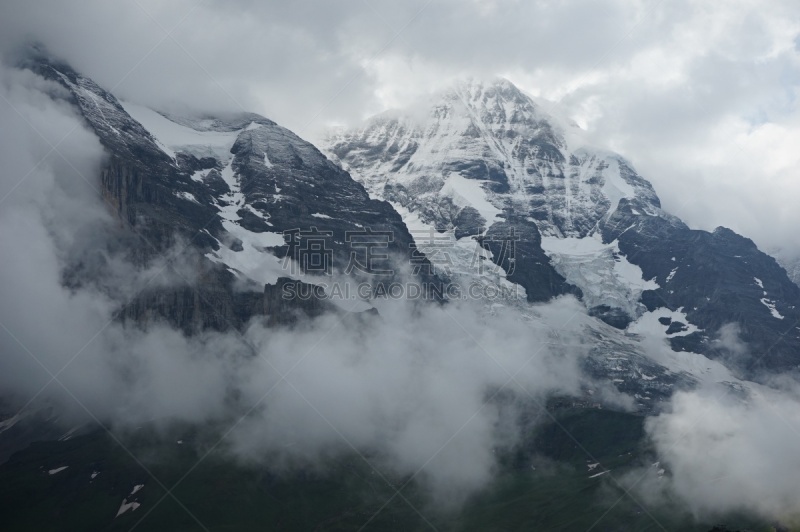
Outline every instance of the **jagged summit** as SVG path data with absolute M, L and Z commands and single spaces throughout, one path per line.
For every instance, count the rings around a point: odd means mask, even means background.
M 331 136 L 327 143 L 328 152 L 361 179 L 372 193 L 418 212 L 425 221 L 442 228 L 457 228 L 461 233 L 479 234 L 506 213 L 534 219 L 544 235 L 583 236 L 597 230 L 597 224 L 615 210 L 621 198 L 628 198 L 651 215 L 661 215 L 660 202 L 651 185 L 639 176 L 625 158 L 583 143 L 573 126 L 549 114 L 508 80 L 498 78 L 487 82 L 473 79 L 458 82 L 443 92 L 429 104 L 422 121 L 418 112 L 384 114 L 366 122 L 363 126 Z M 481 218 L 470 217 L 471 227 L 466 227 L 457 218 L 467 206 L 476 209 Z
M 529 109 L 536 113 L 538 106 L 525 93 L 510 81 L 503 77 L 497 76 L 492 78 L 484 79 L 473 77 L 464 78 L 457 80 L 448 88 L 441 92 L 445 94 L 452 95 L 474 102 L 481 101 L 483 106 L 500 105 L 507 103 L 516 103 Z

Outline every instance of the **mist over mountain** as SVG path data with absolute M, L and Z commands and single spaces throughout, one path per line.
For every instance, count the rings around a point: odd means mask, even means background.
M 354 494 L 314 524 L 347 522 L 346 529 L 373 524 L 392 501 L 404 502 L 428 525 L 455 522 L 479 500 L 477 524 L 505 484 L 560 481 L 566 493 L 591 491 L 588 524 L 600 522 L 623 498 L 646 523 L 705 527 L 716 519 L 794 526 L 800 509 L 796 500 L 798 369 L 800 362 L 800 289 L 774 258 L 731 229 L 696 230 L 662 208 L 656 189 L 628 159 L 596 144 L 555 105 L 534 99 L 505 79 L 465 79 L 407 109 L 379 114 L 358 127 L 335 130 L 319 148 L 273 121 L 254 113 L 159 110 L 119 97 L 39 45 L 13 54 L 2 69 L 0 229 L 5 255 L 1 286 L 2 359 L 0 440 L 7 459 L 0 476 L 25 480 L 48 519 L 68 511 L 61 489 L 103 507 L 89 527 L 167 526 L 156 510 L 172 491 L 155 476 L 128 476 L 109 458 L 75 458 L 68 443 L 106 433 L 143 466 L 157 469 L 164 441 L 198 453 L 175 486 L 207 458 L 261 473 L 257 491 L 287 484 L 304 499 L 318 478 L 336 478 L 343 462 L 350 479 L 367 475 L 389 495 L 375 502 L 347 483 L 335 490 Z M 17 492 L 6 490 L 2 508 L 16 508 L 14 527 L 31 526 Z M 281 503 L 295 525 L 273 518 L 278 527 L 301 529 L 290 501 Z M 535 507 L 541 500 L 533 489 L 519 500 Z M 135 450 L 150 429 L 154 434 L 141 456 Z M 521 511 L 515 528 L 539 513 Z M 35 454 L 43 439 L 53 454 Z M 112 486 L 92 481 L 119 477 Z

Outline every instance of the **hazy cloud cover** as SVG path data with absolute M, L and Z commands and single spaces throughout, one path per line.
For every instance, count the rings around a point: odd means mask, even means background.
M 628 474 L 623 480 L 649 504 L 666 504 L 670 501 L 679 501 L 679 509 L 688 509 L 694 516 L 720 518 L 733 513 L 751 512 L 769 519 L 779 518 L 790 529 L 795 529 L 800 522 L 800 502 L 797 497 L 797 469 L 800 465 L 800 452 L 796 443 L 800 433 L 800 406 L 797 384 L 793 382 L 778 393 L 771 389 L 759 388 L 751 392 L 746 401 L 719 388 L 676 393 L 672 400 L 670 411 L 647 420 L 646 429 L 658 453 L 659 462 L 648 468 Z M 666 474 L 657 475 L 659 468 L 666 468 Z
M 2 5 L 0 40 L 6 51 L 25 38 L 37 39 L 105 86 L 124 97 L 161 108 L 187 107 L 211 111 L 243 107 L 263 114 L 313 140 L 325 125 L 353 123 L 383 109 L 407 104 L 419 96 L 441 88 L 457 77 L 504 75 L 534 95 L 559 101 L 599 142 L 621 152 L 654 184 L 667 209 L 706 230 L 723 224 L 755 239 L 761 247 L 800 249 L 795 229 L 800 225 L 800 182 L 797 178 L 800 119 L 796 97 L 800 80 L 800 4 L 789 0 L 710 2 L 699 0 L 613 0 L 585 1 L 450 0 L 299 2 L 138 1 L 74 3 L 10 0 Z

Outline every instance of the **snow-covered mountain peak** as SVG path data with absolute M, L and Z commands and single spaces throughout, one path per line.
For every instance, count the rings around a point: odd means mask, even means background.
M 468 78 L 457 81 L 443 93 L 461 98 L 469 105 L 476 107 L 483 107 L 487 108 L 496 107 L 501 107 L 505 105 L 516 105 L 520 107 L 527 107 L 535 109 L 532 100 L 510 81 L 500 76 L 490 79 Z
M 453 229 L 475 235 L 484 232 L 495 222 L 513 216 L 533 219 L 544 235 L 582 237 L 595 231 L 599 222 L 614 212 L 623 198 L 635 202 L 639 211 L 661 216 L 659 201 L 651 185 L 639 176 L 626 159 L 582 142 L 576 126 L 548 113 L 530 97 L 507 80 L 499 78 L 488 81 L 471 79 L 458 82 L 427 103 L 426 112 L 419 113 L 419 104 L 406 111 L 395 111 L 374 117 L 360 127 L 331 135 L 327 141 L 327 151 L 364 183 L 374 196 L 391 201 L 419 214 L 422 220 L 441 229 Z M 480 220 L 467 216 L 470 227 L 459 226 L 458 216 L 470 206 L 481 214 Z
M 376 197 L 390 201 L 403 216 L 413 234 L 445 233 L 463 249 L 474 248 L 477 241 L 506 272 L 505 278 L 524 287 L 528 300 L 541 300 L 565 292 L 567 283 L 583 292 L 590 306 L 620 309 L 628 316 L 637 317 L 644 309 L 638 302 L 641 291 L 654 287 L 627 265 L 612 239 L 604 242 L 602 227 L 619 209 L 627 215 L 665 217 L 652 186 L 638 175 L 627 160 L 610 151 L 598 149 L 583 141 L 581 130 L 562 116 L 555 116 L 505 78 L 461 80 L 424 103 L 379 115 L 357 128 L 330 135 L 326 148 L 330 156 L 339 162 Z M 509 234 L 523 235 L 526 244 L 515 249 L 514 264 L 502 262 L 503 249 L 492 245 Z M 475 271 L 476 282 L 496 282 Z M 531 271 L 550 268 L 534 281 Z M 469 264 L 456 264 L 454 270 L 469 272 Z M 566 247 L 552 239 L 570 239 Z M 425 243 L 417 240 L 417 246 L 425 251 Z
M 623 156 L 598 146 L 553 103 L 536 100 L 505 80 L 462 80 L 426 101 L 367 120 L 362 126 L 330 135 L 323 148 L 369 190 L 371 196 L 391 201 L 415 237 L 417 247 L 427 254 L 432 232 L 447 233 L 451 248 L 449 269 L 473 283 L 495 284 L 500 290 L 506 281 L 524 288 L 527 301 L 541 301 L 566 293 L 578 293 L 591 314 L 634 335 L 650 326 L 676 350 L 704 352 L 714 349 L 714 333 L 725 323 L 743 323 L 743 312 L 769 335 L 747 325 L 741 332 L 752 345 L 770 346 L 766 338 L 791 321 L 800 293 L 773 259 L 759 252 L 751 241 L 723 228 L 712 233 L 693 230 L 663 210 L 654 189 Z M 771 355 L 773 364 L 795 367 L 795 350 L 788 346 Z M 500 268 L 492 279 L 472 263 L 484 261 Z M 512 258 L 499 242 L 512 236 L 518 239 Z M 760 287 L 752 279 L 773 278 L 775 285 Z M 469 262 L 477 253 L 459 253 L 477 247 L 481 260 Z
M 254 113 L 238 113 L 225 116 L 202 116 L 180 115 L 161 112 L 130 102 L 120 102 L 127 113 L 145 128 L 163 151 L 174 159 L 179 152 L 199 158 L 209 157 L 215 159 L 220 166 L 226 166 L 234 155 L 245 151 L 259 160 L 261 165 L 270 168 L 276 164 L 289 167 L 295 166 L 324 167 L 333 165 L 312 145 L 303 141 L 292 132 L 268 119 Z

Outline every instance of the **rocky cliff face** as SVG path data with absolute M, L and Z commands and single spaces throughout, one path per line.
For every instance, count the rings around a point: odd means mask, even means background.
M 364 188 L 310 144 L 266 118 L 249 113 L 220 117 L 173 117 L 122 101 L 67 65 L 36 52 L 22 66 L 66 88 L 73 104 L 96 134 L 109 156 L 99 181 L 102 196 L 128 234 L 126 257 L 143 268 L 168 253 L 190 262 L 197 278 L 171 286 L 146 289 L 123 307 L 120 317 L 144 324 L 160 318 L 188 332 L 211 328 L 220 330 L 243 326 L 252 316 L 267 315 L 272 323 L 291 321 L 295 310 L 312 316 L 336 306 L 313 297 L 284 302 L 272 288 L 287 280 L 307 285 L 352 271 L 353 253 L 368 252 L 367 247 L 379 248 L 382 270 L 391 270 L 394 262 L 408 262 L 415 251 L 414 242 L 399 214 L 385 201 L 371 199 Z M 420 279 L 441 284 L 437 277 L 420 273 Z M 368 246 L 353 246 L 353 238 L 371 241 Z M 356 265 L 378 267 L 360 256 Z M 344 308 L 363 310 L 364 304 Z
M 459 83 L 435 98 L 408 111 L 394 111 L 369 119 L 361 128 L 331 133 L 325 148 L 376 196 L 393 202 L 410 225 L 449 234 L 458 242 L 477 241 L 503 270 L 502 278 L 525 287 L 529 300 L 545 300 L 559 293 L 579 293 L 591 314 L 629 333 L 646 330 L 659 334 L 676 349 L 724 357 L 715 338 L 721 326 L 735 323 L 752 352 L 741 371 L 754 375 L 764 368 L 788 370 L 800 365 L 800 293 L 774 259 L 758 250 L 751 241 L 721 227 L 712 233 L 694 230 L 662 209 L 654 189 L 623 156 L 589 145 L 579 127 L 553 114 L 504 79 L 489 82 L 471 81 Z M 499 235 L 520 234 L 516 265 L 500 250 Z
M 642 294 L 642 300 L 651 315 L 661 309 L 680 310 L 684 317 L 667 324 L 674 331 L 687 331 L 691 323 L 697 331 L 677 336 L 668 334 L 670 342 L 676 350 L 697 351 L 716 357 L 726 355 L 717 342 L 716 334 L 725 324 L 735 324 L 750 351 L 747 359 L 737 363 L 737 369 L 749 375 L 764 370 L 790 370 L 798 368 L 800 349 L 800 289 L 790 279 L 774 258 L 760 251 L 752 241 L 722 227 L 710 233 L 655 219 L 638 217 L 620 209 L 604 229 L 604 239 L 618 239 L 620 248 L 630 261 L 640 266 L 645 277 L 654 279 L 657 287 Z M 623 233 L 618 227 L 632 228 Z

